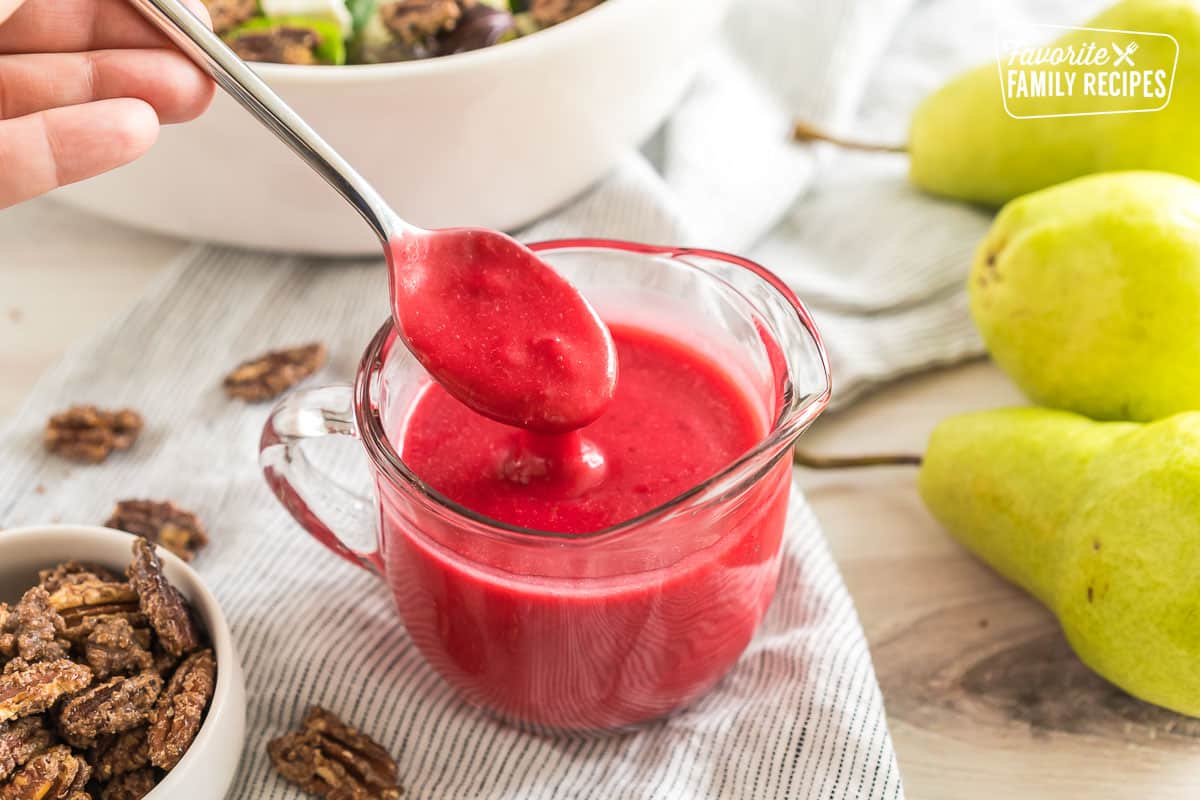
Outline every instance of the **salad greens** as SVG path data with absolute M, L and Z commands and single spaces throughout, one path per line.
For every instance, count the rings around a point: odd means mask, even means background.
M 604 0 L 206 0 L 217 31 L 244 59 L 282 63 L 331 65 L 392 62 L 429 58 L 483 48 L 534 33 L 598 6 Z M 263 12 L 264 6 L 275 11 L 275 16 Z
M 345 0 L 353 22 L 353 30 L 356 34 L 364 28 L 368 22 L 376 12 L 379 4 L 379 0 Z
M 265 41 L 280 41 L 281 32 L 289 30 L 310 32 L 313 36 L 297 40 L 297 44 L 304 46 L 311 52 L 312 60 L 302 62 L 329 65 L 341 65 L 347 62 L 347 50 L 340 26 L 336 23 L 326 19 L 296 16 L 254 17 L 242 24 L 225 36 L 236 45 L 240 40 L 244 49 L 247 38 L 262 36 Z

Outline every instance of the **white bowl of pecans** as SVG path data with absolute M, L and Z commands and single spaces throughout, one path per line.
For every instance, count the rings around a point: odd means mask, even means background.
M 137 536 L 98 527 L 56 525 L 0 531 L 0 798 L 60 800 L 162 800 L 185 797 L 189 800 L 221 800 L 231 785 L 244 745 L 246 704 L 243 675 L 227 623 L 211 592 L 182 560 Z

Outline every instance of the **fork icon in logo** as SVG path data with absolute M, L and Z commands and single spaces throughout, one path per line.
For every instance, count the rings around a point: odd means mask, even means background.
M 1113 65 L 1115 67 L 1127 62 L 1130 67 L 1134 67 L 1135 63 L 1131 57 L 1133 53 L 1138 50 L 1138 45 L 1135 41 L 1129 43 L 1123 51 L 1114 41 L 1111 45 L 1112 50 L 1116 53 L 1117 57 Z

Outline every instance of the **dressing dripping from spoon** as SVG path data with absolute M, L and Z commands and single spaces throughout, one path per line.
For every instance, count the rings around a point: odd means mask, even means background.
M 213 33 L 178 0 L 131 0 L 132 4 L 254 116 L 297 153 L 362 215 L 382 242 L 389 263 L 392 313 L 401 339 L 430 374 L 455 398 L 484 416 L 538 434 L 562 434 L 583 427 L 600 416 L 614 396 L 617 373 L 616 351 L 610 332 L 578 290 L 529 249 L 502 233 L 481 228 L 421 229 L 402 220 L 367 181 Z

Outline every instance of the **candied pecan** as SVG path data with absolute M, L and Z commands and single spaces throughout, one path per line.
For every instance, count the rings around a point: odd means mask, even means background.
M 48 593 L 40 587 L 35 587 L 28 590 L 14 609 L 16 620 L 15 634 L 18 655 L 27 662 L 62 659 L 68 655 L 69 646 L 58 638 L 58 632 L 64 628 L 63 620 L 52 606 Z
M 86 607 L 99 607 L 130 604 L 138 602 L 138 595 L 128 582 L 116 580 L 106 581 L 97 578 L 71 582 L 62 586 L 52 594 L 47 596 L 48 603 L 56 611 L 64 614 Z
M 426 42 L 442 32 L 453 30 L 462 14 L 462 9 L 456 0 L 397 0 L 380 5 L 379 14 L 384 24 L 401 42 L 410 45 Z
M 299 731 L 289 733 L 268 743 L 268 752 L 276 769 L 281 776 L 305 790 L 328 800 L 394 800 L 402 795 L 397 778 L 397 765 L 385 749 L 364 734 L 346 725 L 324 709 L 313 705 L 309 710 Z
M 5 603 L 0 603 L 0 663 L 4 659 L 15 657 L 17 651 L 16 632 L 16 612 Z
M 201 644 L 199 632 L 193 622 L 186 602 L 177 589 L 168 582 L 162 572 L 161 563 L 153 548 L 145 539 L 134 539 L 133 550 L 134 557 L 127 569 L 127 576 L 138 595 L 141 610 L 156 633 L 164 650 L 177 657 L 197 650 Z
M 65 746 L 56 746 L 32 759 L 5 784 L 0 785 L 0 800 L 71 800 L 83 792 L 91 771 L 87 763 Z
M 89 752 L 88 759 L 93 769 L 95 780 L 101 783 L 106 783 L 118 776 L 150 766 L 146 727 L 140 727 L 120 734 L 102 737 Z
M 99 800 L 140 800 L 153 790 L 157 782 L 154 772 L 149 768 L 143 768 L 117 777 L 103 787 L 99 796 Z
M 531 0 L 530 10 L 535 20 L 543 26 L 550 26 L 574 17 L 599 5 L 602 0 Z
M 268 28 L 240 31 L 228 39 L 229 46 L 243 59 L 247 61 L 304 65 L 314 65 L 318 63 L 315 50 L 323 42 L 320 34 L 313 29 L 294 25 L 280 25 Z M 230 386 L 228 377 L 225 384 L 232 396 L 238 396 Z
M 58 714 L 59 728 L 64 740 L 77 747 L 90 747 L 100 735 L 120 733 L 139 726 L 146 722 L 162 689 L 162 678 L 154 672 L 144 672 L 131 677 L 117 677 L 91 687 L 67 699 Z
M 6 665 L 0 679 L 0 722 L 40 713 L 50 708 L 63 696 L 83 689 L 91 683 L 92 675 L 89 668 L 66 659 L 30 664 L 17 657 Z
M 69 580 L 61 585 L 49 598 L 50 605 L 61 615 L 64 637 L 82 646 L 98 620 L 109 618 L 123 618 L 135 627 L 143 627 L 146 623 L 140 612 L 138 596 L 130 584 L 123 581 L 108 581 L 98 577 L 78 578 L 72 575 Z
M 196 552 L 209 543 L 204 527 L 196 515 L 169 502 L 129 499 L 117 503 L 109 519 L 104 523 L 106 527 L 121 530 L 141 536 L 151 542 L 162 546 L 186 561 L 191 561 Z
M 224 386 L 229 396 L 253 402 L 263 401 L 273 398 L 313 374 L 324 365 L 327 355 L 326 347 L 323 343 L 316 342 L 301 346 L 269 352 L 239 365 L 224 379 Z
M 221 34 L 225 33 L 256 15 L 258 6 L 258 0 L 203 0 L 211 18 L 214 32 Z
M 52 745 L 54 740 L 53 734 L 46 728 L 41 717 L 31 716 L 17 720 L 0 724 L 0 785 L 13 774 L 15 770 Z
M 74 406 L 49 418 L 44 435 L 44 443 L 46 450 L 74 460 L 98 464 L 105 460 L 113 450 L 125 450 L 132 446 L 143 426 L 142 417 L 134 410 L 105 411 L 89 405 Z
M 110 582 L 119 580 L 118 576 L 103 566 L 73 561 L 58 564 L 53 570 L 40 570 L 39 575 L 39 584 L 48 592 L 52 594 L 65 584 L 91 581 L 99 581 Z
M 200 729 L 203 717 L 215 687 L 216 665 L 213 650 L 207 649 L 193 654 L 182 662 L 159 699 L 151 716 L 149 735 L 150 762 L 155 766 L 168 771 L 174 768 L 191 744 Z
M 85 658 L 96 679 L 103 680 L 118 674 L 128 674 L 153 669 L 153 657 L 142 641 L 148 642 L 148 636 L 141 636 L 128 620 L 120 617 L 101 617 L 93 624 L 84 645 Z
M 68 622 L 63 636 L 78 648 L 86 648 L 87 639 L 101 620 L 120 619 L 126 620 L 136 630 L 138 641 L 144 641 L 147 632 L 147 619 L 141 614 L 136 605 L 128 604 L 117 604 L 107 606 L 85 607 L 63 613 L 64 619 Z

